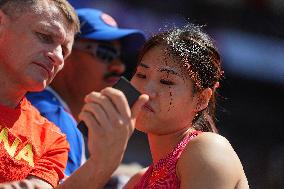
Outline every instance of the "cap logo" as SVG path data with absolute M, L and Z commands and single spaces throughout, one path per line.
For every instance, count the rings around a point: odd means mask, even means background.
M 101 16 L 102 21 L 106 24 L 113 27 L 118 27 L 118 26 L 115 20 L 109 15 L 105 13 L 102 13 Z

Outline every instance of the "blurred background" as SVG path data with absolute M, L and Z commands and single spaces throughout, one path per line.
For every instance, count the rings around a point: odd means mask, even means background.
M 190 22 L 206 26 L 205 30 L 214 38 L 222 56 L 223 66 L 225 77 L 221 84 L 217 115 L 219 132 L 229 140 L 242 161 L 251 189 L 284 189 L 284 141 L 283 137 L 284 129 L 284 0 L 154 0 L 80 0 L 69 0 L 76 8 L 85 7 L 94 7 L 112 15 L 117 21 L 120 27 L 137 28 L 142 30 L 149 36 L 167 27 L 180 26 Z M 131 139 L 123 163 L 137 162 L 143 166 L 148 166 L 151 160 L 146 137 L 141 133 L 135 132 Z M 127 61 L 133 63 L 129 65 L 127 76 L 128 78 L 134 65 L 133 60 L 130 56 Z

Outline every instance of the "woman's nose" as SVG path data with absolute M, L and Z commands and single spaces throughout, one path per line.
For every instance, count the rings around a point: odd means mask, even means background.
M 158 87 L 155 87 L 153 82 L 151 81 L 144 83 L 140 86 L 139 85 L 139 89 L 138 89 L 141 93 L 146 94 L 148 95 L 150 99 L 152 99 L 156 97 L 158 93 L 157 88 Z

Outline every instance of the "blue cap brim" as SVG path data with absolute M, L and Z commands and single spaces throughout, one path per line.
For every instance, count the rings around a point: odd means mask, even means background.
M 103 31 L 97 30 L 95 31 L 87 34 L 81 35 L 79 37 L 84 39 L 99 40 L 104 41 L 121 40 L 123 43 L 124 44 L 123 49 L 130 52 L 139 50 L 141 46 L 142 46 L 146 39 L 146 38 L 143 32 L 140 31 L 135 29 L 121 29 L 113 28 L 115 29 L 101 30 Z

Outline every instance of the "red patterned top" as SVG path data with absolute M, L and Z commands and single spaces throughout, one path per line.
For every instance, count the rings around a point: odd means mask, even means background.
M 179 189 L 180 187 L 180 181 L 176 173 L 176 165 L 179 158 L 187 144 L 190 140 L 202 132 L 196 131 L 194 131 L 185 137 L 165 158 L 161 159 L 155 164 L 152 163 L 142 177 L 138 183 L 134 188 L 135 189 Z

